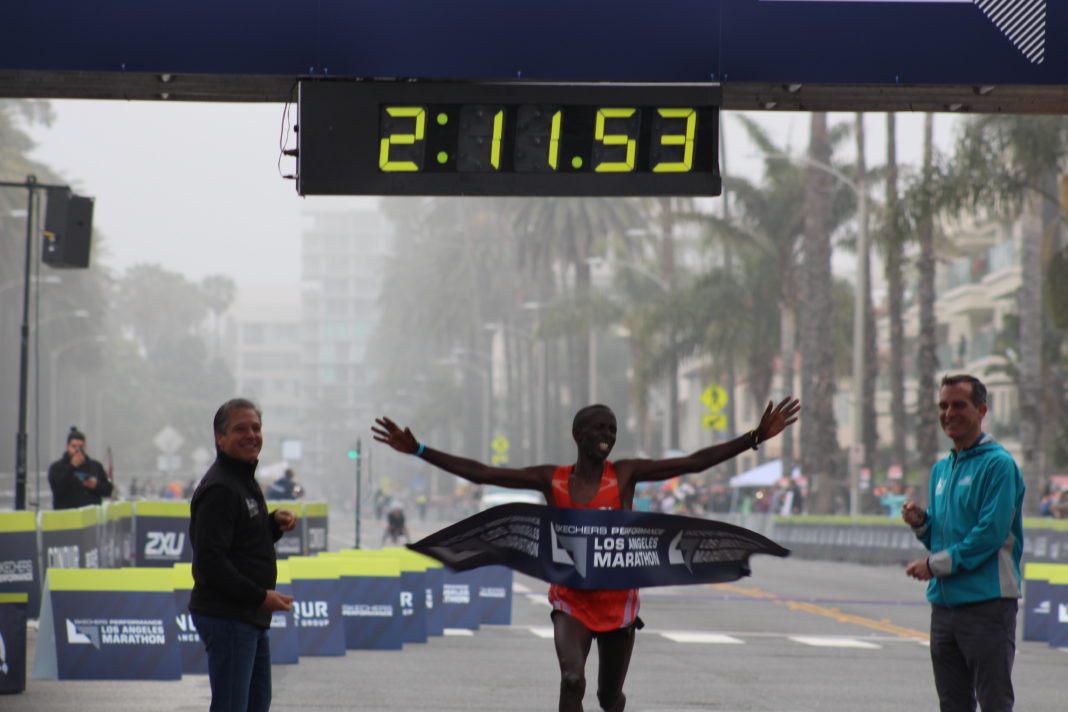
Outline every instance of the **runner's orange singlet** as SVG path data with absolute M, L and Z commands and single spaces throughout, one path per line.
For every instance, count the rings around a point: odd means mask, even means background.
M 639 601 L 637 589 L 614 590 L 584 590 L 553 584 L 549 591 L 549 599 L 553 609 L 561 611 L 577 619 L 594 632 L 604 632 L 623 628 L 634 623 L 638 613 Z M 606 460 L 599 490 L 589 503 L 576 504 L 571 500 L 568 481 L 575 465 L 561 466 L 555 470 L 552 481 L 553 503 L 559 507 L 585 509 L 623 509 L 616 473 L 612 463 Z

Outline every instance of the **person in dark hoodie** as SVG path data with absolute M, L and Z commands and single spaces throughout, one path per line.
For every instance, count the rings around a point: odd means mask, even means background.
M 217 457 L 197 486 L 191 501 L 190 538 L 193 550 L 192 572 L 195 581 L 188 607 L 207 651 L 212 712 L 265 712 L 271 704 L 271 665 L 269 630 L 274 611 L 289 611 L 293 598 L 275 591 L 277 572 L 274 543 L 297 525 L 297 516 L 290 510 L 278 510 L 268 515 L 266 502 L 254 476 L 262 443 L 260 410 L 249 400 L 235 398 L 223 404 L 214 415 L 214 428 Z
M 53 497 L 53 508 L 57 510 L 76 508 L 89 505 L 100 505 L 103 499 L 112 495 L 113 486 L 102 464 L 88 457 L 85 450 L 86 438 L 77 428 L 72 426 L 68 432 L 66 450 L 62 457 L 49 467 L 48 478 Z

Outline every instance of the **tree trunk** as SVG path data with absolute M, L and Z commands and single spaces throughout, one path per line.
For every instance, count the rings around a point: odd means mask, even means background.
M 802 304 L 804 321 L 800 336 L 802 379 L 802 394 L 806 415 L 801 420 L 801 454 L 803 471 L 818 482 L 816 494 L 818 513 L 829 513 L 844 508 L 845 502 L 839 501 L 841 478 L 837 465 L 838 448 L 833 401 L 836 389 L 834 363 L 833 310 L 830 236 L 833 177 L 819 167 L 831 163 L 831 146 L 828 138 L 826 113 L 812 113 L 809 153 L 810 164 L 806 171 L 806 213 L 804 223 Z
M 932 207 L 929 201 L 923 208 L 923 217 L 919 227 L 920 252 L 917 265 L 919 280 L 918 290 L 919 306 L 919 339 L 916 365 L 917 373 L 917 392 L 916 447 L 921 471 L 925 473 L 917 492 L 921 502 L 926 502 L 929 467 L 937 460 L 939 424 L 934 402 L 936 395 L 936 376 L 939 366 L 937 352 L 937 323 L 935 313 L 935 272 L 934 227 Z M 927 113 L 924 126 L 923 175 L 924 185 L 929 184 L 933 168 L 933 114 Z
M 886 209 L 889 232 L 886 243 L 885 277 L 887 284 L 888 313 L 890 342 L 890 360 L 889 364 L 892 435 L 890 465 L 901 467 L 903 472 L 907 464 L 906 441 L 906 416 L 904 379 L 904 367 L 905 355 L 903 321 L 903 236 L 900 232 L 896 153 L 896 122 L 895 113 L 887 113 L 887 152 Z
M 666 449 L 679 449 L 680 435 L 678 393 L 678 358 L 675 349 L 676 338 L 671 324 L 669 324 L 667 337 L 670 347 L 667 380 L 667 402 L 665 416 L 668 420 Z M 661 245 L 661 269 L 665 287 L 669 295 L 675 290 L 674 212 L 672 199 L 664 196 L 660 199 Z
M 1020 330 L 1019 389 L 1019 434 L 1023 461 L 1019 463 L 1026 487 L 1024 514 L 1038 515 L 1038 504 L 1041 497 L 1041 424 L 1043 417 L 1041 406 L 1042 387 L 1041 378 L 1042 356 L 1042 288 L 1041 251 L 1045 231 L 1042 198 L 1037 196 L 1028 201 L 1024 209 L 1020 262 L 1021 274 L 1025 275 L 1018 292 L 1018 303 Z

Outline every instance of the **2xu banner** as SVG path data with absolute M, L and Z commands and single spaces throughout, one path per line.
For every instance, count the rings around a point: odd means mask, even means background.
M 750 575 L 749 559 L 754 553 L 785 557 L 790 551 L 761 535 L 746 529 L 718 521 L 655 513 L 616 510 L 586 510 L 517 503 L 494 507 L 457 523 L 408 546 L 440 561 L 456 572 L 489 565 L 501 565 L 548 582 L 581 589 L 620 589 L 640 587 L 728 582 Z

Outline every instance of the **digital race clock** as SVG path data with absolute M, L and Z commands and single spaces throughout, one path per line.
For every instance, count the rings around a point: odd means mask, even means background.
M 718 162 L 718 111 L 721 93 L 718 84 L 356 82 L 311 80 L 299 83 L 297 182 L 301 195 L 475 195 L 558 196 L 718 195 L 722 190 Z

